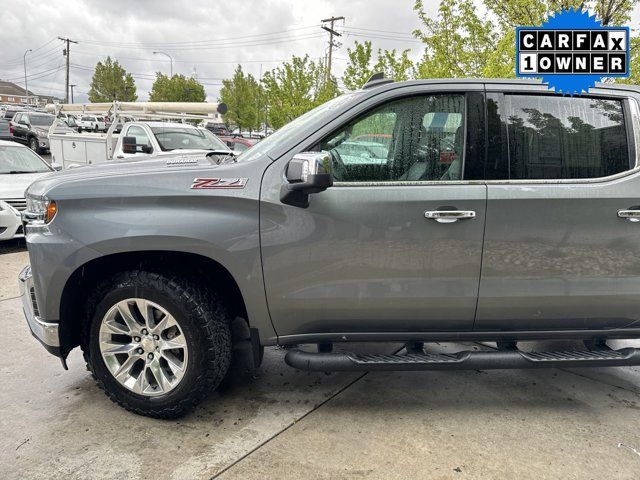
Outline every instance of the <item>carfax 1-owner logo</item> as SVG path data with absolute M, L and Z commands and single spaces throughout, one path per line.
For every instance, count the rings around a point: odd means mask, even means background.
M 602 26 L 601 22 L 586 11 L 568 9 L 557 13 L 549 17 L 547 21 L 538 27 L 523 26 L 516 29 L 516 76 L 521 77 L 541 77 L 543 82 L 556 92 L 565 95 L 579 95 L 588 90 L 605 77 L 629 77 L 629 27 Z

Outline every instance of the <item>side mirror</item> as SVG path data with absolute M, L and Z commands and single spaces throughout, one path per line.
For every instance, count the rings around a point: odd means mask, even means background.
M 136 137 L 123 137 L 122 145 L 122 149 L 123 153 L 130 154 L 143 153 L 147 153 L 147 154 L 152 152 L 151 146 L 142 144 L 136 144 Z
M 123 153 L 131 154 L 135 154 L 136 152 L 136 141 L 135 137 L 123 137 L 122 148 Z
M 287 182 L 281 188 L 281 201 L 286 204 L 303 208 L 309 207 L 309 194 L 318 193 L 323 191 L 333 185 L 333 177 L 331 167 L 330 155 L 326 152 L 307 152 L 295 155 L 290 161 L 287 166 L 286 173 L 286 178 Z
M 59 171 L 62 170 L 62 165 L 58 163 L 52 161 L 51 166 L 55 171 Z

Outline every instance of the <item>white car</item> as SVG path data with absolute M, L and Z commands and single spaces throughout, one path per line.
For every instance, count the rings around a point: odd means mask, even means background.
M 49 174 L 55 170 L 33 151 L 27 147 L 11 141 L 0 141 L 0 241 L 24 236 L 20 212 L 26 208 L 25 191 L 30 184 L 45 175 Z
M 76 120 L 77 126 L 78 128 L 78 132 L 85 131 L 106 131 L 106 123 L 103 117 L 91 115 L 84 115 L 77 119 Z

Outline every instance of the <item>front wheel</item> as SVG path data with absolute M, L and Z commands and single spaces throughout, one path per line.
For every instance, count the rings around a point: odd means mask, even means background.
M 182 277 L 136 270 L 121 273 L 100 286 L 88 302 L 89 322 L 83 336 L 83 349 L 88 366 L 101 386 L 112 400 L 129 410 L 139 414 L 159 418 L 174 418 L 182 415 L 199 403 L 208 393 L 217 387 L 227 372 L 231 359 L 231 339 L 229 315 L 217 295 Z
M 29 140 L 29 148 L 35 152 L 37 153 L 39 151 L 38 142 L 37 138 L 33 137 L 32 136 Z

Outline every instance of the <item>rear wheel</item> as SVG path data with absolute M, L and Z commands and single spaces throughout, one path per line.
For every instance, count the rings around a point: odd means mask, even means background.
M 143 271 L 130 271 L 119 274 L 99 287 L 88 303 L 89 322 L 83 336 L 83 348 L 88 366 L 101 386 L 112 400 L 129 410 L 139 414 L 160 418 L 172 418 L 182 415 L 198 403 L 212 390 L 217 387 L 229 368 L 231 352 L 230 318 L 220 299 L 214 294 L 200 287 L 193 281 L 180 277 Z

